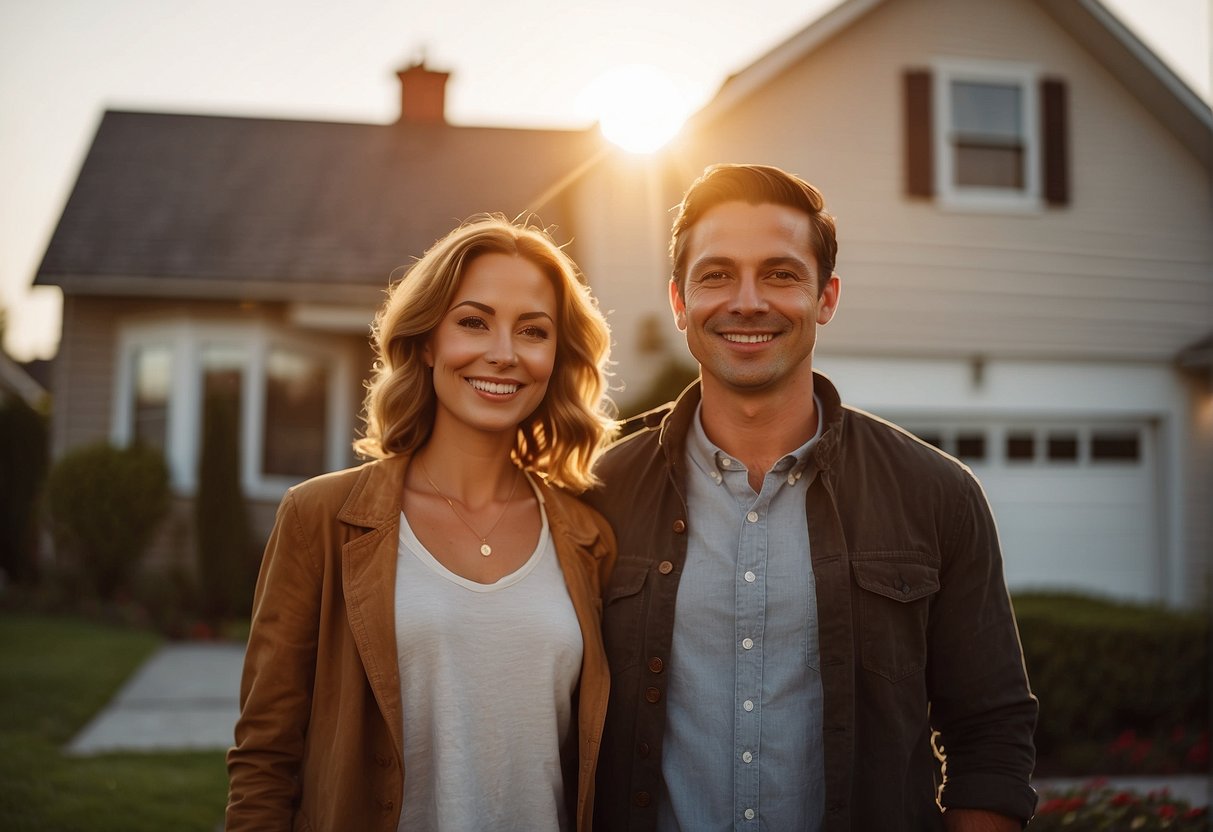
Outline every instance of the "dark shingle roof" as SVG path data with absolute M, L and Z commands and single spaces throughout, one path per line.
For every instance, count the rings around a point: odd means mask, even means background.
M 458 222 L 477 212 L 500 211 L 510 216 L 539 208 L 533 201 L 597 151 L 600 140 L 593 131 L 547 131 L 422 124 L 373 125 L 109 111 L 105 114 L 36 277 L 36 283 L 64 286 L 65 291 L 93 292 L 128 284 L 154 294 L 188 295 L 232 281 L 255 283 L 273 295 L 307 284 L 382 287 L 394 268 L 407 263 Z M 548 205 L 542 221 L 561 224 Z

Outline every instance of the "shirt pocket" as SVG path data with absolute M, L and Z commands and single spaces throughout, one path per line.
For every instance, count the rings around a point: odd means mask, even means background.
M 927 630 L 931 598 L 940 588 L 938 567 L 925 561 L 928 556 L 915 552 L 883 552 L 876 555 L 852 555 L 852 572 L 859 589 L 856 593 L 859 608 L 861 661 L 864 668 L 895 682 L 923 671 L 927 661 Z
M 620 558 L 616 562 L 611 578 L 603 594 L 602 628 L 605 647 L 612 674 L 636 665 L 639 661 L 643 644 L 642 626 L 645 601 L 644 588 L 650 566 L 649 562 L 633 558 Z

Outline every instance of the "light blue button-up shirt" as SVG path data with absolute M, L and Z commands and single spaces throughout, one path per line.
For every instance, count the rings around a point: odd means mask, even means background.
M 824 810 L 823 720 L 816 600 L 805 511 L 806 490 L 815 473 L 809 466 L 809 450 L 821 434 L 820 403 L 817 434 L 800 448 L 777 461 L 764 477 L 759 494 L 749 486 L 747 469 L 708 440 L 697 412 L 687 439 L 688 500 L 691 507 L 687 556 L 678 590 L 667 696 L 667 721 L 661 761 L 666 790 L 660 805 L 658 828 L 662 832 L 716 830 L 821 830 Z

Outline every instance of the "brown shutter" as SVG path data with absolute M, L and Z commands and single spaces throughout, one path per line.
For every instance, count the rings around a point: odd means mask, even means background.
M 930 72 L 925 70 L 911 70 L 904 73 L 904 96 L 906 189 L 909 196 L 932 197 L 934 192 L 931 85 L 932 81 Z
M 1051 205 L 1065 205 L 1069 203 L 1067 88 L 1065 82 L 1057 79 L 1044 79 L 1041 83 L 1043 174 L 1043 191 L 1046 201 Z

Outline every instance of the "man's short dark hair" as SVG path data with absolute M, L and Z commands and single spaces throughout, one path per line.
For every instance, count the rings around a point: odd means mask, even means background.
M 673 223 L 670 252 L 673 263 L 673 278 L 682 292 L 685 288 L 686 268 L 686 246 L 690 231 L 706 212 L 718 205 L 729 202 L 744 202 L 752 205 L 775 204 L 803 211 L 809 217 L 812 250 L 818 264 L 818 290 L 819 296 L 834 270 L 837 254 L 835 219 L 824 208 L 824 197 L 815 187 L 797 176 L 772 166 L 748 164 L 716 164 L 708 167 L 686 192 Z

